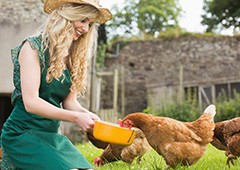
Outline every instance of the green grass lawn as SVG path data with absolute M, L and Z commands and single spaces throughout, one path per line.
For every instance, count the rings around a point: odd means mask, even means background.
M 180 166 L 175 169 L 180 170 L 240 170 L 240 158 L 235 162 L 235 166 L 231 166 L 229 169 L 227 165 L 226 167 L 226 161 L 227 157 L 225 155 L 223 151 L 218 150 L 214 148 L 210 143 L 205 154 L 197 163 L 189 167 L 180 167 Z M 101 167 L 96 167 L 93 169 L 98 170 L 161 170 L 165 168 L 166 164 L 162 157 L 157 154 L 154 150 L 151 150 L 143 156 L 142 162 L 139 166 L 135 160 L 131 165 L 127 163 L 121 161 L 110 163 L 107 164 Z M 94 158 L 100 155 L 103 149 L 99 149 L 95 147 L 91 144 L 87 143 L 88 144 L 79 144 L 75 146 L 80 150 L 80 151 L 89 161 L 89 162 L 93 164 L 94 160 Z

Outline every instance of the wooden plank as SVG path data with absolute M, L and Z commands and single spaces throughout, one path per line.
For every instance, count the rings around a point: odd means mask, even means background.
M 96 75 L 99 76 L 111 76 L 115 74 L 112 72 L 97 72 Z
M 117 123 L 118 121 L 118 112 L 117 114 L 116 110 L 112 109 L 101 109 L 98 111 L 98 115 L 101 119 L 101 120 L 110 122 Z

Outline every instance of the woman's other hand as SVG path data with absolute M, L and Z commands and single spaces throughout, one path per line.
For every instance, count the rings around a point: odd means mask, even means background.
M 74 122 L 79 126 L 82 127 L 83 130 L 87 132 L 92 131 L 92 130 L 94 126 L 94 124 L 96 120 L 100 120 L 100 118 L 95 114 L 91 112 L 87 113 L 83 112 L 77 112 L 77 115 Z

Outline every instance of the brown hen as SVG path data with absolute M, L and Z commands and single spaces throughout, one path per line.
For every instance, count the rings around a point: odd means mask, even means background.
M 238 156 L 240 156 L 240 117 L 235 117 L 237 118 L 233 118 L 233 119 L 215 123 L 214 135 L 213 140 L 211 143 L 212 145 L 221 150 L 225 150 L 226 151 L 225 153 L 228 158 L 227 159 L 227 164 L 229 167 L 231 162 L 234 166 L 234 160 L 237 159 Z
M 87 132 L 87 137 L 90 142 L 96 147 L 101 149 L 105 149 L 108 145 L 110 143 L 106 142 L 96 139 L 93 135 L 93 128 L 92 130 Z
M 207 146 L 212 140 L 213 135 L 213 131 L 215 126 L 213 118 L 216 113 L 215 105 L 209 105 L 205 110 L 203 114 L 196 121 L 192 122 L 182 122 L 171 118 L 163 117 L 159 117 L 148 114 L 140 113 L 133 113 L 126 116 L 123 120 L 119 122 L 120 126 L 129 128 L 136 127 L 142 130 L 146 137 L 148 142 L 153 149 L 157 151 L 158 154 L 163 156 L 165 160 L 167 165 L 175 168 L 178 164 L 185 165 L 191 165 L 195 163 L 202 157 L 205 152 Z
M 131 164 L 137 156 L 138 162 L 139 164 L 142 156 L 151 148 L 146 139 L 144 134 L 143 133 L 140 129 L 134 128 L 136 131 L 136 135 L 134 140 L 132 144 L 128 146 L 119 145 L 113 144 L 109 144 L 105 149 L 100 156 L 100 157 L 95 158 L 94 163 L 97 166 L 104 165 L 104 164 L 112 162 L 121 160 L 123 161 Z

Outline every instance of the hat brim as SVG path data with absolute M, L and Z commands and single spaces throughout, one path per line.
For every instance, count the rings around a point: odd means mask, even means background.
M 112 19 L 112 15 L 109 9 L 100 7 L 95 4 L 91 3 L 92 2 L 87 2 L 84 0 L 55 0 L 53 3 L 53 0 L 45 0 L 44 5 L 44 11 L 48 14 L 49 14 L 54 10 L 58 8 L 62 5 L 66 3 L 72 3 L 83 4 L 90 5 L 94 7 L 99 10 L 99 15 L 96 20 L 97 23 L 102 24 Z

